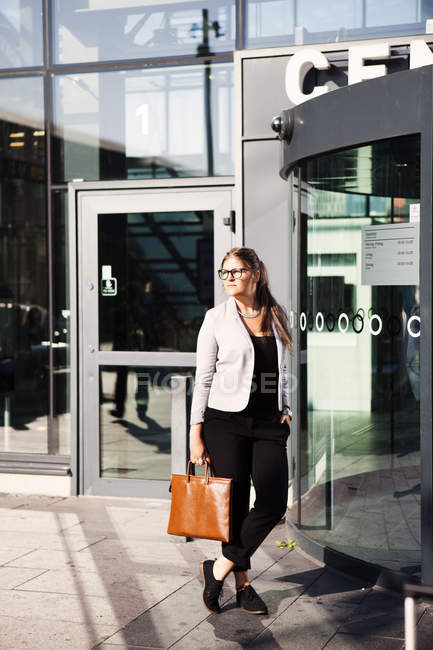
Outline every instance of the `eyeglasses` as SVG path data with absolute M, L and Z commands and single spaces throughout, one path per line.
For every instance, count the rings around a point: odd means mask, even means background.
M 244 268 L 240 268 L 226 269 L 220 269 L 218 270 L 218 274 L 219 278 L 223 280 L 228 280 L 230 273 L 232 277 L 234 279 L 239 279 L 242 277 L 243 271 L 247 271 L 251 269 L 247 267 Z

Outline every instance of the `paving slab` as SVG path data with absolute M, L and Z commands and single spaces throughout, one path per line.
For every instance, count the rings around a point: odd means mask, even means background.
M 55 496 L 33 495 L 12 494 L 4 493 L 0 493 L 0 508 L 5 507 L 9 509 L 22 508 L 35 508 L 39 509 L 47 506 L 49 507 L 65 499 L 62 497 Z
M 34 551 L 34 547 L 29 546 L 18 548 L 20 547 L 11 547 L 10 548 L 6 547 L 0 547 L 0 565 L 4 565 L 12 561 L 17 560 L 22 557 Z
M 236 607 L 234 594 L 229 600 L 224 602 L 221 614 L 209 616 L 203 621 L 171 646 L 177 650 L 192 648 L 213 647 L 243 647 L 247 645 L 263 632 L 275 619 L 299 597 L 305 586 L 290 587 L 283 582 L 279 582 L 267 577 L 266 573 L 254 580 L 253 585 L 267 603 L 269 612 L 267 616 L 254 616 L 247 614 Z
M 90 625 L 82 624 L 75 624 L 71 622 L 35 619 L 28 616 L 19 618 L 0 616 L 0 648 L 6 650 L 28 649 L 35 650 L 77 650 L 90 649 L 102 641 L 113 632 L 116 626 L 95 624 Z
M 336 632 L 342 623 L 354 609 L 355 605 L 349 605 L 330 603 L 326 605 L 317 603 L 314 598 L 305 597 L 301 595 L 292 605 L 284 610 L 281 615 L 276 618 L 263 633 L 256 637 L 249 645 L 254 648 L 269 647 L 275 647 L 299 649 L 318 650 L 324 647 L 327 642 Z
M 102 598 L 87 596 L 82 593 L 75 595 L 60 594 L 55 591 L 56 587 L 54 584 L 52 593 L 45 593 L 14 590 L 2 590 L 0 602 L 0 616 L 15 618 L 21 618 L 24 611 L 29 618 L 47 620 L 100 625 L 121 627 L 136 617 L 147 607 L 140 594 L 135 598 L 122 599 L 118 598 L 114 601 L 108 597 Z
M 368 642 L 356 636 L 344 634 L 336 634 L 325 646 L 326 650 L 364 650 L 368 647 L 368 650 L 403 650 L 404 646 L 402 640 L 393 638 L 369 636 L 368 638 Z
M 103 515 L 105 509 L 113 510 L 118 512 L 136 510 L 140 513 L 150 509 L 155 509 L 161 511 L 170 511 L 170 501 L 166 499 L 151 498 L 115 497 L 81 495 L 77 496 L 64 497 L 53 505 L 51 509 L 56 511 L 63 510 L 69 512 L 78 512 L 99 514 Z
M 67 566 L 80 566 L 92 570 L 96 570 L 96 564 L 91 555 L 82 555 L 78 552 L 67 550 L 57 550 L 35 549 L 26 553 L 22 553 L 17 557 L 8 561 L 8 566 L 12 566 L 26 568 L 53 569 L 63 568 Z
M 74 527 L 60 533 L 45 533 L 41 531 L 36 533 L 28 532 L 24 535 L 20 532 L 11 531 L 0 531 L 0 548 L 29 549 L 61 550 L 67 548 L 73 551 L 80 551 L 106 538 L 102 536 L 86 536 L 77 528 Z
M 30 580 L 46 572 L 39 569 L 27 569 L 7 567 L 0 567 L 0 589 L 13 589 L 26 584 Z
M 151 607 L 161 600 L 167 597 L 173 591 L 183 586 L 190 578 L 189 576 L 173 574 L 169 576 L 145 573 L 125 573 L 114 568 L 111 572 L 103 575 L 97 571 L 82 570 L 72 567 L 67 570 L 48 570 L 41 573 L 40 570 L 11 568 L 0 569 L 0 587 L 2 587 L 2 571 L 32 572 L 36 575 L 29 575 L 26 581 L 18 579 L 11 574 L 10 580 L 17 580 L 16 589 L 26 591 L 36 591 L 46 593 L 52 592 L 55 584 L 56 593 L 69 594 L 82 594 L 104 598 L 110 596 L 117 598 L 131 598 L 141 594 L 146 608 Z
M 33 532 L 40 531 L 45 533 L 49 532 L 57 534 L 79 523 L 79 519 L 76 513 L 59 513 L 19 509 L 15 509 L 9 510 L 4 508 L 0 508 L 0 519 L 2 523 L 2 531 L 27 532 Z
M 130 645 L 141 644 L 157 647 L 161 643 L 174 648 L 237 647 L 243 646 L 260 634 L 279 614 L 281 610 L 288 607 L 306 587 L 317 579 L 323 571 L 323 566 L 303 555 L 295 558 L 293 552 L 276 547 L 275 541 L 282 536 L 283 525 L 273 531 L 264 550 L 254 556 L 253 563 L 254 569 L 251 573 L 254 586 L 265 599 L 269 608 L 269 616 L 250 616 L 235 607 L 234 588 L 234 581 L 228 580 L 224 588 L 222 603 L 222 613 L 218 615 L 208 615 L 201 600 L 202 582 L 197 579 L 188 584 L 188 591 L 184 588 L 178 591 L 176 595 L 125 627 L 122 631 L 108 641 L 115 644 L 125 643 Z M 169 620 L 170 612 L 185 608 L 185 598 L 189 607 L 188 616 L 183 618 L 181 629 L 172 626 L 162 634 L 158 628 L 156 636 L 152 630 L 151 620 Z M 165 607 L 169 613 L 164 612 Z
M 380 589 L 373 589 L 367 595 L 360 605 L 338 631 L 347 634 L 363 636 L 379 636 L 402 639 L 404 638 L 404 600 L 402 596 Z M 420 619 L 424 610 L 423 606 L 417 605 L 417 617 Z
M 343 602 L 348 605 L 356 605 L 364 601 L 367 595 L 371 593 L 372 587 L 368 582 L 364 582 L 355 578 L 351 578 L 333 569 L 327 568 L 308 588 L 305 595 L 313 599 L 319 604 L 329 604 Z
M 60 550 L 54 550 L 36 549 L 25 552 L 24 549 L 5 549 L 5 559 L 3 563 L 12 566 L 27 568 L 56 569 L 63 569 L 69 567 L 76 567 L 106 574 L 112 571 L 121 572 L 127 575 L 132 575 L 138 572 L 153 574 L 159 573 L 192 575 L 189 561 L 184 558 L 181 553 L 171 549 L 161 548 L 148 548 L 145 552 L 143 548 L 131 549 L 119 547 L 108 553 L 99 554 L 94 544 L 90 549 L 85 549 L 79 553 L 67 548 Z M 197 551 L 197 566 L 202 555 Z
M 197 578 L 194 578 L 157 605 L 134 620 L 122 630 L 109 638 L 107 642 L 116 645 L 148 646 L 154 648 L 168 648 L 208 616 L 202 604 L 200 582 Z
M 138 519 L 136 514 L 130 512 L 127 519 L 122 521 L 118 520 L 112 513 L 104 517 L 94 521 L 87 519 L 78 521 L 74 527 L 69 529 L 70 532 L 75 532 L 78 530 L 85 535 L 94 535 L 107 538 L 120 539 L 124 538 L 141 540 L 142 539 L 148 539 L 146 532 L 146 525 L 139 516 L 140 524 L 133 527 L 131 521 Z M 165 530 L 163 526 L 161 534 L 165 534 Z
M 433 647 L 433 607 L 428 607 L 420 618 L 418 624 L 417 636 L 418 644 L 418 650 L 431 650 Z
M 105 650 L 103 649 L 110 650 L 135 650 L 138 648 L 141 650 L 164 650 L 163 648 L 159 648 L 147 646 L 140 646 L 120 645 L 116 645 L 108 643 L 104 643 L 99 645 L 98 646 L 98 650 Z

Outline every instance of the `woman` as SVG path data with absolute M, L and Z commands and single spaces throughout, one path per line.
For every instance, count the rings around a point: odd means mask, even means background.
M 215 560 L 204 560 L 202 568 L 204 583 L 203 602 L 211 613 L 220 613 L 219 599 L 224 579 L 232 570 L 235 577 L 238 606 L 250 614 L 267 614 L 266 605 L 250 584 L 248 577 L 251 556 L 285 513 L 287 501 L 288 471 L 286 447 L 291 413 L 288 403 L 287 352 L 291 350 L 291 339 L 285 313 L 270 293 L 266 267 L 252 248 L 232 248 L 224 257 L 219 274 L 229 297 L 225 302 L 207 311 L 197 340 L 197 365 L 191 413 L 190 440 L 190 457 L 192 462 L 201 465 L 205 459 L 212 464 L 216 476 L 233 478 L 232 533 L 231 542 L 222 544 L 222 554 Z M 249 509 L 251 478 L 256 492 L 254 507 Z

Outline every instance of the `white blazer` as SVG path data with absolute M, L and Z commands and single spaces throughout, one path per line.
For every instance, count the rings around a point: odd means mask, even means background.
M 207 311 L 198 335 L 195 380 L 192 402 L 190 423 L 194 424 L 203 422 L 206 406 L 220 410 L 237 412 L 243 410 L 247 405 L 249 400 L 254 368 L 254 347 L 250 336 L 238 312 L 235 297 L 229 297 L 226 301 Z M 272 327 L 276 341 L 278 357 L 278 406 L 281 411 L 284 405 L 289 405 L 287 366 L 287 352 L 272 320 Z

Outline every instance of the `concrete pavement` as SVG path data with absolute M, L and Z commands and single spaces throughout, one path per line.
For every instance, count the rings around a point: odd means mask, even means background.
M 284 524 L 278 525 L 253 558 L 252 583 L 269 605 L 269 616 L 250 616 L 234 607 L 233 581 L 229 579 L 223 595 L 224 606 L 221 615 L 208 615 L 201 602 L 201 583 L 198 577 L 199 562 L 218 553 L 219 543 L 201 540 L 187 543 L 165 534 L 169 508 L 169 501 L 86 497 L 58 498 L 0 494 L 0 649 L 28 648 L 32 650 L 158 648 L 194 649 L 235 648 L 341 649 L 362 648 L 389 650 L 404 648 L 403 600 L 400 596 L 361 583 L 321 565 L 298 549 L 278 548 L 275 541 L 288 538 Z M 433 648 L 433 607 L 418 605 L 419 649 Z

